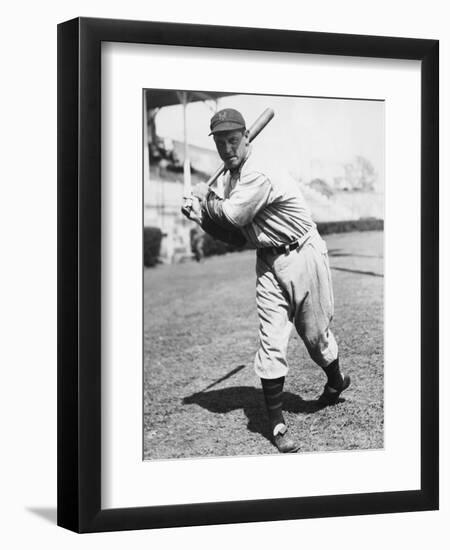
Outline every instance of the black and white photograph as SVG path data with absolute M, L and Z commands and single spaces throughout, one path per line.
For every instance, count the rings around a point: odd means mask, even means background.
M 2 122 L 4 132 L 2 224 L 2 427 L 2 524 L 0 547 L 28 550 L 43 540 L 47 550 L 135 549 L 180 550 L 272 550 L 285 546 L 311 549 L 388 550 L 398 541 L 409 550 L 423 550 L 433 541 L 446 541 L 450 519 L 450 400 L 445 397 L 450 383 L 450 284 L 450 42 L 448 5 L 440 0 L 403 3 L 384 0 L 371 5 L 356 1 L 254 3 L 231 0 L 217 5 L 203 0 L 160 2 L 88 0 L 32 3 L 5 3 Z
M 384 308 L 385 102 L 379 99 L 253 95 L 232 91 L 148 89 L 143 91 L 143 456 L 145 461 L 380 449 L 384 449 Z

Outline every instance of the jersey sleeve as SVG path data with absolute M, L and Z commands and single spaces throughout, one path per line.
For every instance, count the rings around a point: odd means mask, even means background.
M 270 200 L 272 186 L 269 178 L 260 172 L 252 172 L 244 175 L 230 194 L 228 198 L 223 201 L 223 212 L 232 224 L 238 227 L 242 227 L 250 223 L 260 210 L 269 204 Z

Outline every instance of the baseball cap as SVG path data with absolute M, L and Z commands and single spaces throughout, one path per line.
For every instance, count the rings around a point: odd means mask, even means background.
M 211 118 L 210 125 L 210 129 L 211 131 L 209 135 L 211 135 L 217 132 L 227 131 L 239 129 L 245 129 L 246 127 L 245 121 L 241 113 L 234 109 L 228 108 L 219 111 Z

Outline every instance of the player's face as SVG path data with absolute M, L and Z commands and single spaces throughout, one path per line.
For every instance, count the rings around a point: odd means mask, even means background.
M 216 133 L 214 137 L 215 144 L 219 155 L 224 162 L 226 168 L 231 171 L 237 170 L 246 156 L 248 148 L 248 133 L 241 130 L 232 130 Z

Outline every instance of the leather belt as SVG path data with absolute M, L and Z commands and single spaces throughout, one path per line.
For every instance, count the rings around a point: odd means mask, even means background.
M 260 256 L 264 256 L 264 253 L 269 253 L 278 255 L 283 254 L 288 254 L 292 251 L 296 249 L 303 244 L 302 241 L 296 241 L 289 244 L 276 247 L 275 246 L 258 248 L 256 253 Z
M 295 250 L 296 249 L 300 246 L 300 242 L 298 240 L 294 242 L 289 244 L 276 247 L 271 247 L 271 251 L 276 254 L 287 254 L 291 251 Z
M 310 238 L 317 234 L 317 230 L 314 228 L 304 235 L 297 240 L 289 244 L 278 246 L 264 247 L 257 249 L 258 254 L 262 254 L 266 251 L 276 255 L 284 254 L 288 254 L 292 251 L 298 248 L 303 246 Z

